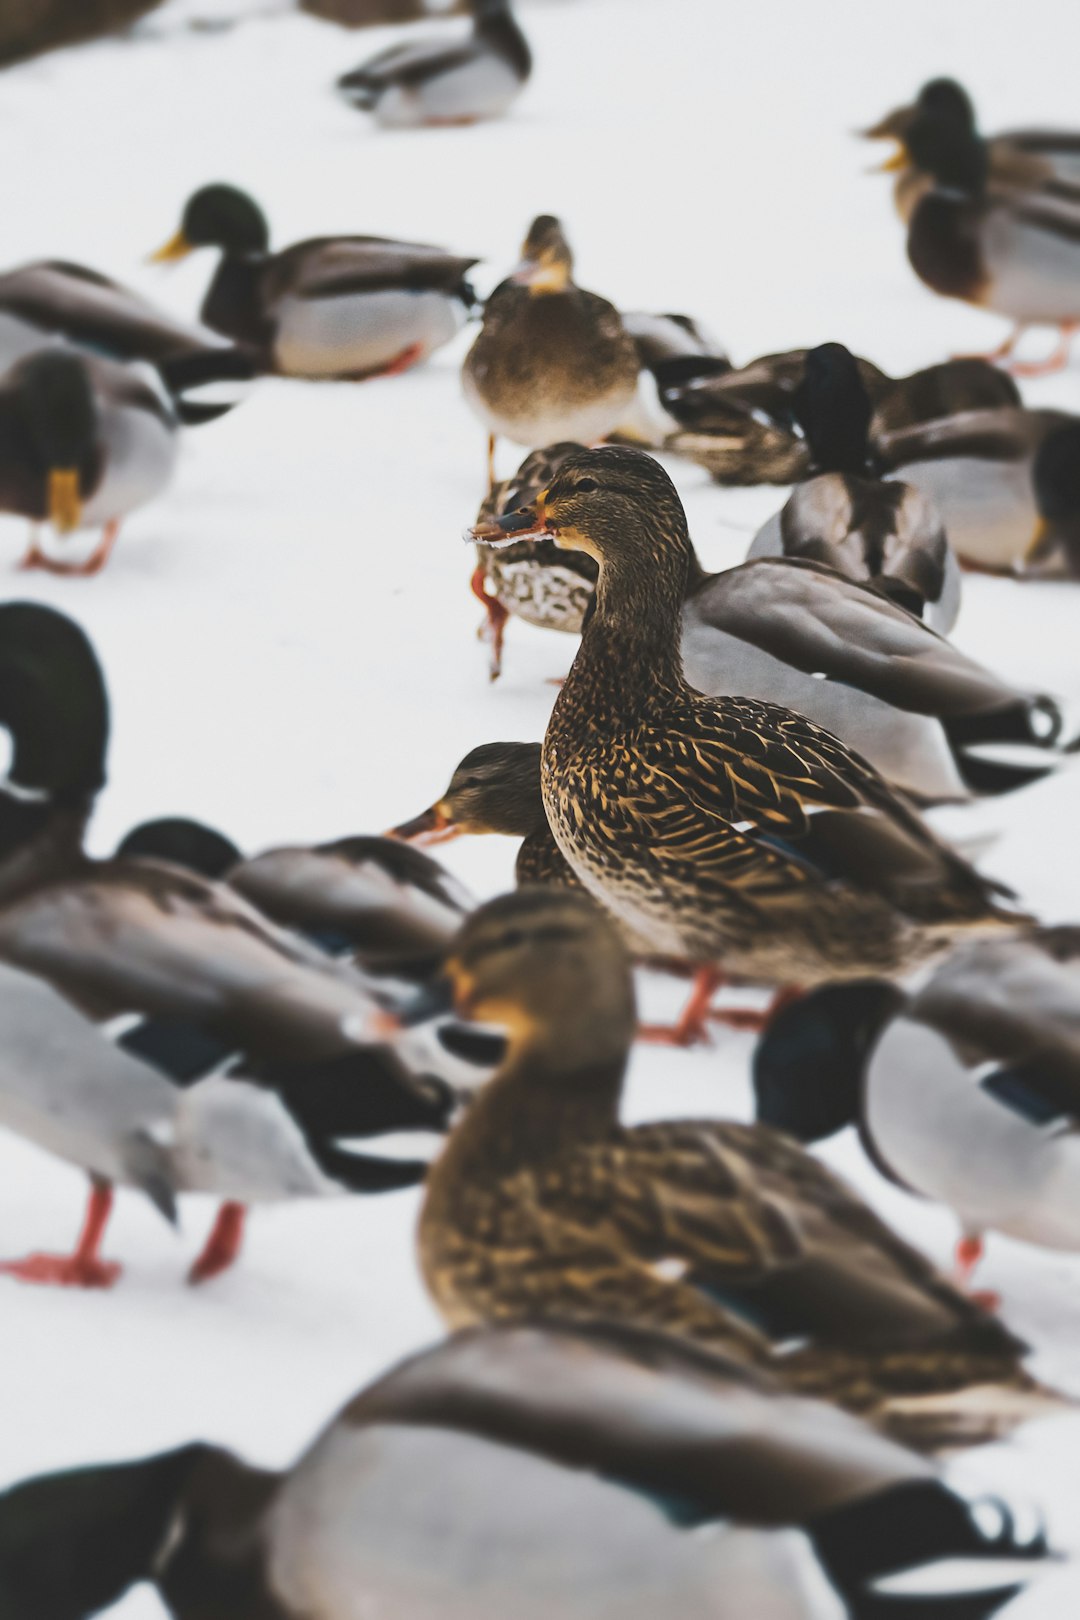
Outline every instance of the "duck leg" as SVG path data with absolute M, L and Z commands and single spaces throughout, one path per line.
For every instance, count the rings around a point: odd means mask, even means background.
M 418 342 L 408 346 L 387 365 L 369 375 L 376 377 L 387 378 L 402 374 L 420 361 L 424 354 L 424 345 Z
M 489 434 L 487 442 L 487 468 L 488 490 L 489 494 L 495 488 L 496 480 L 495 454 L 496 448 L 496 438 L 495 434 Z
M 91 1191 L 83 1227 L 74 1253 L 69 1256 L 34 1254 L 21 1260 L 0 1262 L 0 1273 L 12 1276 L 23 1282 L 45 1285 L 104 1289 L 113 1286 L 121 1273 L 121 1265 L 100 1259 L 100 1248 L 113 1205 L 113 1188 L 108 1182 L 92 1178 Z
M 696 969 L 690 994 L 681 1014 L 674 1025 L 642 1025 L 638 1027 L 637 1038 L 650 1043 L 686 1046 L 703 1042 L 706 1038 L 712 997 L 725 981 L 725 977 L 718 968 L 707 964 Z
M 38 524 L 31 524 L 27 549 L 17 565 L 18 569 L 26 571 L 47 567 L 47 560 L 40 548 L 40 530 Z
M 984 1257 L 984 1242 L 982 1236 L 967 1234 L 957 1241 L 954 1257 L 954 1274 L 957 1285 L 976 1303 L 986 1310 L 994 1312 L 1000 1308 L 1001 1300 L 996 1292 L 985 1290 L 973 1290 L 970 1285 L 976 1270 Z
M 223 1273 L 234 1264 L 240 1252 L 245 1228 L 246 1210 L 244 1205 L 233 1202 L 224 1202 L 202 1252 L 191 1267 L 188 1280 L 193 1285 L 207 1281 Z
M 1058 344 L 1054 351 L 1045 360 L 1036 362 L 1013 361 L 1007 368 L 1014 377 L 1032 378 L 1054 373 L 1067 367 L 1071 352 L 1072 340 L 1080 322 L 1072 320 L 1060 323 Z
M 1020 340 L 1028 329 L 1028 323 L 1017 323 L 1012 331 L 998 348 L 988 352 L 959 354 L 951 357 L 955 360 L 984 360 L 990 363 L 1004 362 L 1010 358 Z
M 493 682 L 500 676 L 501 672 L 505 627 L 510 615 L 508 611 L 496 597 L 488 592 L 483 565 L 479 564 L 471 575 L 470 586 L 473 593 L 484 605 L 487 615 L 486 623 L 481 625 L 479 635 L 490 642 L 491 650 L 490 677 Z
M 19 565 L 23 569 L 38 568 L 55 575 L 74 577 L 88 577 L 100 573 L 108 561 L 120 532 L 120 520 L 113 520 L 105 525 L 100 542 L 92 554 L 81 563 L 69 563 L 48 557 L 39 549 L 35 535 L 28 551 Z

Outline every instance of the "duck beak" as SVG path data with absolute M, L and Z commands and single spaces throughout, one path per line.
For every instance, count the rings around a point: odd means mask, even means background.
M 464 538 L 470 543 L 477 543 L 496 549 L 506 547 L 523 540 L 538 540 L 551 534 L 545 507 L 546 489 L 538 496 L 534 505 L 530 507 L 524 507 L 493 520 L 483 522 L 466 529 Z
M 164 263 L 177 262 L 190 254 L 193 250 L 193 246 L 187 239 L 182 231 L 178 232 L 157 250 L 149 255 L 148 262 L 153 263 Z
M 461 835 L 462 828 L 455 824 L 445 801 L 439 801 L 419 815 L 388 830 L 385 836 L 425 847 L 447 842 Z
M 880 173 L 897 173 L 909 166 L 909 159 L 906 147 L 901 143 L 897 147 L 893 154 L 882 163 L 874 168 L 871 172 Z
M 82 502 L 79 489 L 79 471 L 73 468 L 51 469 L 48 479 L 47 501 L 49 522 L 58 533 L 67 534 L 78 528 L 82 515 Z
M 1057 539 L 1057 535 L 1051 524 L 1044 518 L 1040 517 L 1037 522 L 1031 539 L 1022 559 L 1021 567 L 1041 561 L 1052 551 Z

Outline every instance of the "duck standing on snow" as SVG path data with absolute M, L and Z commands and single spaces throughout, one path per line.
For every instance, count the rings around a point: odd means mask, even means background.
M 1024 1242 L 1076 1254 L 1080 1247 L 1080 929 L 1050 926 L 1008 940 L 973 942 L 950 955 L 928 982 L 911 995 L 877 981 L 821 988 L 782 1011 L 760 1042 L 753 1060 L 759 1117 L 807 1142 L 820 1140 L 855 1122 L 875 1163 L 900 1184 L 955 1210 L 964 1231 L 957 1255 L 961 1271 L 968 1275 L 981 1255 L 983 1233 L 997 1231 Z
M 466 276 L 475 261 L 426 245 L 359 236 L 313 238 L 271 253 L 267 220 L 253 198 L 229 184 L 204 186 L 187 201 L 178 233 L 153 256 L 158 263 L 179 260 L 200 247 L 218 247 L 223 254 L 203 303 L 201 317 L 206 325 L 250 349 L 265 372 L 306 378 L 352 380 L 395 374 L 422 360 L 453 337 L 464 322 L 475 298 Z
M 0 510 L 28 518 L 33 526 L 46 522 L 61 538 L 85 528 L 103 530 L 97 548 L 81 562 L 62 561 L 42 551 L 35 530 L 21 566 L 68 575 L 92 575 L 106 566 L 125 516 L 157 496 L 171 480 L 177 459 L 180 421 L 172 401 L 149 369 L 145 375 L 127 366 L 56 345 L 35 352 L 17 362 L 0 379 Z
M 612 303 L 574 284 L 572 254 L 558 219 L 544 214 L 534 220 L 523 245 L 521 265 L 491 295 L 485 304 L 482 329 L 464 361 L 462 376 L 466 400 L 488 430 L 488 485 L 495 486 L 495 444 L 500 435 L 531 449 L 564 441 L 595 442 L 614 430 L 627 413 L 635 396 L 640 365 L 636 346 Z
M 444 964 L 446 1002 L 461 1016 L 505 1028 L 509 1045 L 505 1061 L 462 1118 L 429 1173 L 419 1228 L 420 1263 L 430 1292 L 450 1328 L 514 1321 L 618 1322 L 674 1333 L 774 1376 L 786 1388 L 833 1401 L 924 1447 L 983 1440 L 1060 1402 L 1022 1371 L 1023 1347 L 881 1221 L 850 1187 L 785 1136 L 760 1126 L 694 1119 L 624 1127 L 618 1122 L 624 1074 L 635 1025 L 633 982 L 624 945 L 600 908 L 568 892 L 534 889 L 499 898 L 471 914 Z
M 139 1582 L 152 1582 L 174 1620 L 356 1620 L 362 1613 L 439 1620 L 451 1613 L 487 1620 L 558 1613 L 565 1620 L 635 1620 L 646 1612 L 709 1620 L 723 1591 L 725 1611 L 757 1620 L 817 1620 L 898 1610 L 886 1592 L 890 1577 L 902 1573 L 913 1610 L 944 1620 L 987 1620 L 1039 1571 L 1048 1546 L 1037 1526 L 1024 1539 L 1007 1506 L 963 1498 L 919 1457 L 838 1410 L 784 1393 L 746 1369 L 667 1336 L 610 1325 L 537 1324 L 463 1333 L 404 1362 L 354 1397 L 287 1473 L 253 1467 L 216 1445 L 192 1444 L 149 1458 L 61 1471 L 23 1482 L 0 1494 L 0 1608 L 12 1615 L 87 1620 Z M 949 1581 L 961 1559 L 966 1579 Z
M 337 81 L 340 92 L 358 109 L 373 113 L 378 123 L 388 127 L 467 124 L 504 115 L 530 77 L 532 62 L 529 46 L 507 0 L 469 0 L 474 22 L 471 33 L 462 39 L 428 38 L 393 45 Z

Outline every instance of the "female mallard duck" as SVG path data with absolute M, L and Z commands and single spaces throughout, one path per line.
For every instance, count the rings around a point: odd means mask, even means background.
M 613 304 L 574 284 L 572 254 L 558 219 L 544 214 L 533 221 L 522 248 L 522 264 L 491 295 L 485 304 L 482 329 L 464 361 L 462 380 L 466 400 L 488 430 L 488 488 L 495 485 L 495 442 L 502 435 L 529 449 L 568 440 L 592 443 L 615 429 L 635 398 L 639 368 L 636 346 Z
M 537 504 L 534 532 L 555 534 L 558 544 L 589 551 L 600 564 L 596 606 L 548 726 L 542 757 L 543 800 L 556 842 L 587 888 L 661 953 L 701 963 L 704 982 L 721 962 L 731 974 L 766 983 L 806 986 L 834 978 L 903 973 L 973 930 L 996 931 L 1015 925 L 994 887 L 936 837 L 875 770 L 826 731 L 792 711 L 745 697 L 705 698 L 686 683 L 680 651 L 683 606 L 691 551 L 682 504 L 667 474 L 651 457 L 634 450 L 610 449 L 571 458 Z
M 901 1572 L 914 1609 L 942 1620 L 986 1620 L 1034 1574 L 1048 1551 L 1038 1527 L 1024 1539 L 1001 1502 L 965 1500 L 917 1456 L 832 1407 L 784 1393 L 742 1367 L 665 1335 L 603 1325 L 537 1324 L 462 1333 L 404 1362 L 354 1397 L 287 1473 L 254 1468 L 220 1447 L 196 1443 L 142 1460 L 72 1469 L 21 1482 L 0 1495 L 0 1604 L 13 1615 L 86 1620 L 141 1581 L 152 1582 L 174 1620 L 356 1620 L 359 1615 L 399 1614 L 422 1620 L 466 1613 L 478 1620 L 558 1614 L 566 1620 L 631 1620 L 662 1609 L 692 1620 L 715 1618 L 719 1591 L 730 1611 L 763 1620 L 823 1620 L 875 1611 L 890 1578 Z M 966 1582 L 947 1581 L 963 1559 Z
M 867 139 L 895 141 L 897 151 L 882 167 L 894 175 L 894 202 L 900 218 L 906 225 L 921 198 L 933 185 L 933 177 L 918 167 L 907 145 L 907 135 L 920 116 L 927 112 L 949 119 L 964 132 L 978 135 L 975 111 L 967 91 L 953 79 L 939 78 L 925 83 L 913 103 L 896 108 L 864 133 Z M 1080 134 L 1048 129 L 1021 129 L 987 138 L 988 180 L 994 187 L 1015 191 L 1039 191 L 1049 186 L 1049 195 L 1068 193 L 1055 183 L 1080 184 Z
M 816 560 L 849 578 L 875 586 L 945 636 L 953 628 L 960 608 L 960 568 L 934 504 L 921 490 L 897 481 L 885 481 L 832 471 L 809 479 L 797 486 L 783 508 L 758 531 L 747 557 L 783 556 Z
M 1036 929 L 1012 940 L 972 944 L 954 952 L 923 987 L 910 996 L 879 982 L 822 988 L 779 1014 L 754 1055 L 759 1116 L 806 1141 L 817 1141 L 855 1121 L 877 1165 L 902 1184 L 955 1210 L 965 1234 L 957 1252 L 962 1269 L 969 1272 L 980 1256 L 982 1235 L 990 1230 L 1054 1250 L 1080 1251 L 1080 1046 L 1080 930 L 1070 927 Z
M 96 356 L 119 361 L 145 361 L 156 368 L 172 398 L 181 421 L 187 426 L 213 420 L 231 408 L 231 403 L 188 396 L 205 385 L 249 380 L 255 372 L 250 356 L 241 348 L 220 342 L 212 333 L 178 322 L 126 287 L 86 267 L 62 261 L 43 261 L 21 266 L 0 276 L 0 368 L 4 369 L 58 339 Z
M 532 61 L 528 44 L 507 0 L 469 0 L 474 22 L 471 33 L 463 38 L 409 40 L 389 47 L 338 80 L 338 88 L 355 108 L 373 113 L 378 123 L 388 127 L 467 124 L 504 115 L 530 77 Z
M 493 681 L 501 675 L 505 628 L 511 616 L 542 627 L 579 634 L 593 594 L 597 571 L 593 560 L 583 554 L 561 552 L 550 539 L 528 539 L 498 551 L 478 545 L 476 566 L 471 579 L 471 590 L 484 605 L 487 617 L 480 630 L 490 645 L 490 676 Z M 491 488 L 478 511 L 478 524 L 505 519 L 523 507 L 530 507 L 542 489 L 546 488 L 567 457 L 583 448 L 579 443 L 565 442 L 535 451 L 525 458 L 514 477 Z
M 317 379 L 351 380 L 394 374 L 426 358 L 455 335 L 465 320 L 475 297 L 465 276 L 476 260 L 453 255 L 436 247 L 372 237 L 325 237 L 305 240 L 273 253 L 269 249 L 269 226 L 252 197 L 230 185 L 216 184 L 203 187 L 187 201 L 178 233 L 153 256 L 159 262 L 178 260 L 200 247 L 217 247 L 223 253 L 200 313 L 205 325 L 247 347 L 267 373 Z
M 924 490 L 940 510 L 952 547 L 966 565 L 993 571 L 1080 573 L 1080 419 L 1063 411 L 1006 408 L 965 413 L 952 418 L 884 435 L 877 444 L 884 473 Z
M 509 1048 L 503 1065 L 462 1118 L 429 1173 L 419 1228 L 419 1259 L 428 1288 L 449 1327 L 543 1318 L 570 1321 L 608 1319 L 680 1335 L 775 1376 L 786 1388 L 830 1399 L 923 1446 L 978 1442 L 1056 1402 L 1021 1370 L 1022 1348 L 1007 1330 L 946 1281 L 923 1255 L 903 1242 L 837 1177 L 786 1137 L 760 1126 L 701 1120 L 622 1127 L 619 1100 L 635 1021 L 632 973 L 618 933 L 598 908 L 567 892 L 529 890 L 495 900 L 471 914 L 443 967 L 448 997 L 459 1015 L 506 1028 Z
M 390 1074 L 366 1045 L 377 1005 L 373 986 L 353 964 L 341 963 L 273 924 L 232 889 L 160 861 L 129 859 L 91 861 L 83 849 L 83 833 L 104 778 L 109 721 L 108 701 L 100 666 L 84 633 L 66 616 L 34 603 L 0 604 L 0 723 L 12 734 L 13 754 L 9 775 L 0 786 L 0 962 L 46 982 L 94 1021 L 139 1014 L 150 1020 L 123 1038 L 126 1049 L 184 1082 L 221 1066 L 235 1053 L 243 1053 L 246 1071 L 283 1075 L 320 1063 L 326 1070 L 327 1135 L 336 1134 L 331 1104 L 339 1093 L 346 1114 L 368 1105 L 362 1094 L 370 1079 L 372 1110 L 387 1130 L 417 1115 L 415 1091 L 426 1101 L 428 1118 L 447 1113 L 446 1087 L 433 1108 L 430 1082 Z M 236 1205 L 229 1203 L 208 1246 L 207 1266 L 235 1254 L 241 1228 Z M 90 1157 L 83 1161 L 95 1175 L 105 1171 Z
M 874 470 L 876 440 L 881 433 L 965 410 L 1020 404 L 1013 380 L 985 361 L 968 358 L 943 363 L 898 379 L 889 378 L 869 361 L 854 356 L 840 343 L 826 343 L 815 348 L 767 356 L 737 370 L 670 383 L 663 392 L 663 403 L 680 427 L 664 441 L 663 449 L 691 458 L 722 484 L 793 483 L 822 471 L 861 474 Z
M 1039 193 L 1014 195 L 991 187 L 986 142 L 941 113 L 923 112 L 914 120 L 904 139 L 915 163 L 931 177 L 933 183 L 916 204 L 908 225 L 907 256 L 918 277 L 933 291 L 1009 317 L 1014 323 L 1013 332 L 988 359 L 1008 359 L 1025 330 L 1032 325 L 1052 325 L 1060 330 L 1059 346 L 1043 363 L 1011 365 L 1014 374 L 1032 376 L 1063 368 L 1068 359 L 1072 334 L 1080 320 L 1080 193 L 1070 204 Z
M 108 561 L 125 517 L 161 493 L 173 476 L 178 453 L 179 417 L 165 390 L 155 384 L 153 371 L 143 376 L 130 367 L 57 345 L 38 351 L 17 362 L 0 379 L 0 511 L 28 518 L 33 526 L 30 545 L 20 565 L 66 575 L 98 574 Z M 45 522 L 63 539 L 81 529 L 102 529 L 99 545 L 81 562 L 61 561 L 40 549 L 35 526 Z

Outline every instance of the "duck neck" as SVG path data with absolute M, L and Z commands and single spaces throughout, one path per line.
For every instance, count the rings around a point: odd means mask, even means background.
M 201 307 L 201 319 L 211 329 L 240 343 L 252 346 L 261 351 L 265 364 L 270 362 L 273 337 L 272 324 L 263 316 L 259 284 L 267 259 L 267 254 L 240 254 L 224 250 Z
M 474 29 L 476 36 L 484 41 L 489 47 L 510 64 L 521 75 L 527 74 L 531 67 L 531 55 L 526 38 L 513 15 L 508 3 L 494 3 L 490 0 L 480 0 L 475 17 Z
M 83 839 L 91 807 L 90 801 L 58 810 L 47 802 L 27 802 L 0 791 L 0 906 L 9 904 L 40 887 L 73 876 L 89 864 L 83 848 Z

